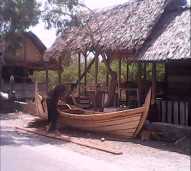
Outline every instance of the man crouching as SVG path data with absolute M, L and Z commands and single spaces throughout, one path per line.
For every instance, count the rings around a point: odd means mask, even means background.
M 48 131 L 49 132 L 55 131 L 57 128 L 58 114 L 57 109 L 57 105 L 59 100 L 64 98 L 65 94 L 65 89 L 64 85 L 59 85 L 57 86 L 52 90 L 48 93 L 48 96 L 46 102 L 47 100 L 48 116 L 48 120 L 49 124 Z

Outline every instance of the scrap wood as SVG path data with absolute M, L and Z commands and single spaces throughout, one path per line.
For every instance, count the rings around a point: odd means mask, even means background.
M 114 147 L 107 147 L 102 145 L 90 143 L 91 142 L 83 142 L 78 139 L 74 137 L 72 137 L 65 135 L 58 135 L 48 134 L 43 131 L 37 130 L 35 130 L 30 128 L 14 127 L 18 130 L 21 130 L 22 131 L 31 133 L 46 137 L 55 139 L 69 142 L 82 146 L 87 147 L 89 148 L 98 150 L 113 154 L 118 155 L 122 154 L 122 152 L 118 150 L 113 148 Z

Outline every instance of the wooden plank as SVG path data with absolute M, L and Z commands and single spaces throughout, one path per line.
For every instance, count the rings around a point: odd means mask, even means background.
M 46 65 L 48 65 L 46 61 L 45 63 L 45 68 L 46 82 L 46 94 L 48 94 L 48 85 L 49 81 L 48 74 L 48 66 Z
M 81 69 L 81 55 L 82 54 L 78 53 L 78 94 L 80 97 L 80 83 Z
M 185 125 L 188 126 L 189 116 L 189 103 L 187 101 L 185 104 Z
M 161 100 L 156 100 L 157 107 L 158 117 L 158 121 L 161 122 L 162 120 L 162 116 L 160 115 L 162 115 L 161 111 L 162 113 L 161 108 Z
M 156 73 L 156 63 L 153 63 L 152 66 L 152 104 L 156 103 L 155 102 L 156 94 L 156 80 L 157 82 Z
M 58 77 L 58 83 L 61 84 L 62 80 L 62 65 L 61 67 L 62 63 L 62 60 L 60 56 L 59 59 L 59 64 Z
M 185 125 L 185 106 L 183 101 L 181 101 L 180 104 L 180 123 L 181 125 Z
M 70 142 L 81 146 L 87 147 L 93 149 L 99 150 L 105 152 L 113 154 L 118 155 L 122 154 L 122 152 L 116 149 L 114 148 L 116 147 L 109 147 L 98 144 L 94 144 L 89 142 L 83 142 L 80 140 L 76 138 L 64 135 L 47 134 L 45 131 L 36 130 L 29 128 L 16 127 L 16 130 L 20 130 L 22 131 L 31 133 L 50 138 L 58 140 Z
M 172 123 L 172 103 L 173 102 L 169 101 L 167 103 L 167 119 L 168 123 Z
M 80 76 L 79 80 L 77 80 L 77 83 L 75 84 L 79 84 L 79 81 L 81 81 L 82 79 L 87 73 L 88 72 L 95 61 L 95 57 L 94 57 L 87 67 L 86 72 L 83 72 Z
M 99 60 L 98 56 L 95 56 L 95 82 L 96 88 L 97 90 L 98 78 L 98 66 Z
M 177 101 L 175 101 L 173 105 L 173 123 L 175 124 L 179 124 L 179 115 L 178 117 L 179 113 L 179 105 Z
M 166 101 L 162 101 L 162 122 L 166 122 Z
M 87 70 L 86 72 L 87 68 L 87 56 L 85 53 L 84 58 L 84 73 L 86 73 L 84 77 L 84 89 L 86 95 L 87 88 L 86 90 L 87 82 Z

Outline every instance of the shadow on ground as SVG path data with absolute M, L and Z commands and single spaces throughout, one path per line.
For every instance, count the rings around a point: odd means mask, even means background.
M 100 140 L 100 141 L 104 138 L 105 141 L 112 141 L 113 143 L 118 144 L 118 142 L 122 143 L 125 145 L 126 142 L 130 142 L 136 144 L 141 144 L 141 145 L 159 149 L 164 151 L 168 151 L 175 152 L 183 154 L 190 155 L 191 153 L 190 148 L 191 150 L 191 142 L 189 138 L 184 139 L 183 141 L 177 144 L 173 142 L 169 142 L 152 140 L 143 141 L 139 138 L 131 139 L 125 140 L 127 139 L 121 139 L 114 137 L 109 136 L 104 134 L 100 134 L 84 131 L 68 128 L 63 128 L 59 130 L 59 131 L 65 135 L 71 136 L 72 137 L 90 139 Z M 17 146 L 24 145 L 29 145 L 33 146 L 47 144 L 58 145 L 62 145 L 68 142 L 66 142 L 53 139 L 42 136 L 32 134 L 17 132 L 16 130 L 8 128 L 9 127 L 2 127 L 1 130 L 1 137 L 0 144 L 1 146 L 6 145 L 13 145 Z M 32 128 L 44 129 L 47 125 L 47 121 L 46 120 L 38 119 L 34 119 L 29 122 L 27 127 Z M 15 114 L 0 114 L 0 119 L 1 121 L 5 121 L 17 119 L 17 115 L 16 117 Z

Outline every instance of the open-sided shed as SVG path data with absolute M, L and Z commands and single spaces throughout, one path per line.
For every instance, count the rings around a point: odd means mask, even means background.
M 191 92 L 190 75 L 190 59 L 190 8 L 186 7 L 186 5 L 179 0 L 174 1 L 170 0 L 138 0 L 128 2 L 110 9 L 107 9 L 93 13 L 89 16 L 85 26 L 73 27 L 67 30 L 59 37 L 57 39 L 51 48 L 46 51 L 45 58 L 49 59 L 53 58 L 55 59 L 64 58 L 64 54 L 73 53 L 78 54 L 80 64 L 81 56 L 87 57 L 87 53 L 91 52 L 95 55 L 91 63 L 85 67 L 85 71 L 82 73 L 79 65 L 79 76 L 78 83 L 80 86 L 80 82 L 95 61 L 96 73 L 98 73 L 98 59 L 100 55 L 107 66 L 109 72 L 113 79 L 110 85 L 117 83 L 119 90 L 120 88 L 121 59 L 126 61 L 128 63 L 138 63 L 139 72 L 137 80 L 137 86 L 139 90 L 139 96 L 144 98 L 145 89 L 149 89 L 146 86 L 146 66 L 148 63 L 152 64 L 152 78 L 151 82 L 153 93 L 152 98 L 153 104 L 159 104 L 153 106 L 155 112 L 152 116 L 151 120 L 167 122 L 184 125 L 191 125 L 190 97 L 189 92 Z M 162 88 L 158 86 L 157 77 L 157 72 L 156 65 L 161 62 L 165 67 L 165 77 Z M 106 61 L 115 58 L 119 59 L 119 69 L 117 78 Z M 97 86 L 97 74 L 95 74 L 95 83 Z M 113 87 L 109 87 L 108 91 L 114 91 Z M 160 93 L 160 102 L 157 101 Z

